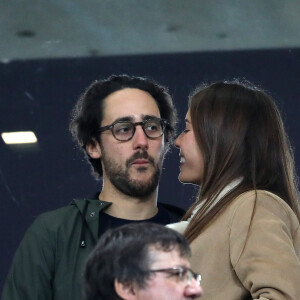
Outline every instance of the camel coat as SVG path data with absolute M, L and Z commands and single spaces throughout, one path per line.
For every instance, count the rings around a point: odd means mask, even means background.
M 256 299 L 263 300 L 270 299 L 275 300 L 300 299 L 300 229 L 298 219 L 290 208 L 282 199 L 267 191 L 257 191 L 257 199 L 255 205 L 255 192 L 251 191 L 240 195 L 191 243 L 192 255 L 191 263 L 192 269 L 202 275 L 201 283 L 204 293 L 200 300 L 227 300 Z M 254 210 L 253 218 L 250 226 L 253 208 Z

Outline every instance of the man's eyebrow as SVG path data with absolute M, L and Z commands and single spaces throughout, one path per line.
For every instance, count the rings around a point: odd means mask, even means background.
M 114 123 L 117 122 L 121 122 L 132 121 L 135 119 L 131 116 L 124 116 L 126 117 L 121 117 L 116 119 L 114 122 Z
M 160 119 L 160 117 L 152 115 L 143 115 L 142 118 L 143 122 L 145 120 L 157 119 Z
M 134 122 L 135 120 L 136 119 L 132 116 L 125 116 L 123 117 L 117 118 L 114 122 L 114 123 L 117 122 Z M 154 119 L 159 119 L 159 117 L 152 115 L 142 115 L 141 117 L 142 121 Z

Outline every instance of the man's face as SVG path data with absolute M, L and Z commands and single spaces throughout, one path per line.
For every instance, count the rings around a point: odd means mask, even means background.
M 148 300 L 152 299 L 159 300 L 180 300 L 195 299 L 202 295 L 202 289 L 200 285 L 193 278 L 191 282 L 187 282 L 181 279 L 177 276 L 162 272 L 155 272 L 152 276 L 147 282 L 147 286 L 142 289 L 135 289 L 135 294 L 130 300 Z M 176 267 L 185 267 L 190 268 L 190 264 L 187 258 L 181 257 L 178 250 L 176 248 L 170 252 L 166 252 L 153 249 L 151 252 L 151 256 L 153 259 L 150 269 L 153 270 L 169 268 Z
M 104 184 L 107 179 L 119 190 L 123 193 L 132 196 L 141 197 L 150 195 L 157 188 L 161 170 L 164 152 L 164 136 L 154 139 L 149 139 L 145 134 L 141 126 L 138 125 L 134 135 L 130 141 L 117 141 L 110 130 L 105 131 L 101 133 L 101 153 Z M 159 109 L 155 101 L 149 93 L 138 89 L 131 88 L 127 88 L 115 92 L 106 97 L 104 101 L 104 112 L 101 126 L 109 125 L 118 119 L 128 119 L 134 122 L 139 122 L 144 120 L 148 117 L 154 117 L 161 118 Z

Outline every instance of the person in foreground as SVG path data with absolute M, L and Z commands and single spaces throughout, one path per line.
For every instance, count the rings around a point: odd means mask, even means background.
M 98 178 L 102 177 L 103 186 L 98 199 L 75 199 L 70 205 L 41 215 L 28 230 L 16 254 L 2 294 L 2 300 L 82 300 L 81 285 L 82 269 L 87 257 L 95 246 L 98 239 L 107 229 L 131 222 L 147 221 L 164 224 L 177 220 L 182 217 L 183 211 L 173 206 L 157 203 L 158 184 L 164 156 L 173 137 L 176 115 L 171 98 L 166 89 L 150 80 L 143 78 L 120 75 L 93 82 L 79 99 L 73 113 L 70 127 L 74 137 L 79 143 Z
M 130 300 L 171 300 L 177 300 L 194 299 L 198 297 L 202 294 L 202 289 L 200 285 L 201 275 L 193 272 L 190 268 L 190 264 L 189 260 L 191 253 L 187 240 L 180 234 L 162 225 L 151 223 L 141 223 L 137 224 L 129 224 L 116 228 L 108 230 L 101 238 L 90 256 L 87 262 L 84 274 L 84 287 L 86 300 L 115 300 L 119 299 Z
M 196 201 L 183 218 L 183 222 L 169 226 L 182 231 L 190 243 L 192 251 L 191 263 L 196 272 L 200 270 L 203 277 L 202 286 L 205 292 L 203 299 L 248 299 L 273 300 L 300 299 L 300 257 L 299 196 L 296 184 L 296 178 L 292 153 L 288 138 L 285 132 L 280 114 L 271 97 L 248 82 L 219 82 L 200 87 L 191 95 L 186 120 L 186 128 L 175 141 L 175 145 L 180 149 L 180 173 L 179 178 L 180 182 L 199 185 L 199 193 Z

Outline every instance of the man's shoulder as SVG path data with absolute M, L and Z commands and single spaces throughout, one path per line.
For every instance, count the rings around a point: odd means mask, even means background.
M 74 218 L 78 215 L 84 214 L 85 207 L 95 206 L 96 207 L 101 206 L 99 205 L 104 203 L 96 199 L 88 199 L 85 198 L 81 199 L 74 199 L 68 204 L 59 208 L 45 212 L 36 217 L 35 222 L 34 221 L 35 226 L 39 226 L 42 224 L 53 227 L 54 226 L 59 226 L 64 223 L 69 222 L 74 222 Z
M 78 213 L 78 209 L 71 203 L 70 204 L 48 211 L 42 213 L 36 217 L 31 227 L 31 228 L 42 227 L 46 226 L 47 227 L 56 227 L 61 225 L 61 223 L 65 222 L 70 219 L 71 215 Z
M 181 219 L 185 213 L 186 211 L 180 207 L 165 203 L 159 202 L 158 203 L 158 209 L 163 209 L 167 211 L 170 216 L 172 220 L 173 222 L 173 220 L 177 221 Z

